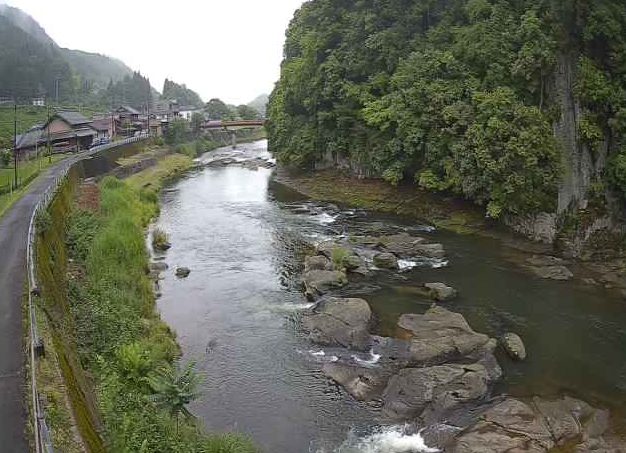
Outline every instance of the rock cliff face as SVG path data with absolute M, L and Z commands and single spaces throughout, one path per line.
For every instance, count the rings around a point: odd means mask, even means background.
M 564 233 L 566 218 L 576 217 L 583 213 L 587 213 L 584 223 L 579 221 L 575 231 L 567 231 L 567 247 L 574 256 L 580 256 L 594 235 L 601 233 L 612 235 L 623 235 L 623 227 L 620 220 L 621 210 L 619 203 L 614 202 L 609 193 L 605 194 L 609 204 L 607 208 L 597 212 L 588 213 L 590 201 L 590 189 L 593 183 L 603 178 L 613 141 L 610 133 L 606 130 L 600 144 L 593 151 L 582 139 L 579 131 L 585 112 L 575 94 L 577 79 L 576 68 L 578 56 L 571 53 L 561 53 L 558 58 L 549 93 L 551 104 L 558 109 L 559 115 L 553 126 L 555 137 L 559 143 L 562 160 L 562 176 L 559 188 L 556 212 L 545 212 L 522 216 L 507 216 L 503 219 L 505 224 L 517 232 L 533 240 L 548 243 L 555 243 Z

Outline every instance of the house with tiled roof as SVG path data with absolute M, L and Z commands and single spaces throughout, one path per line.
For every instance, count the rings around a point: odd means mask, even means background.
M 94 139 L 99 132 L 90 125 L 91 121 L 79 112 L 71 111 L 60 111 L 55 114 L 44 124 L 39 126 L 35 126 L 25 133 L 18 136 L 16 141 L 18 150 L 22 155 L 31 154 L 35 150 L 42 146 L 47 146 L 48 141 L 52 148 L 53 152 L 80 151 L 90 147 Z

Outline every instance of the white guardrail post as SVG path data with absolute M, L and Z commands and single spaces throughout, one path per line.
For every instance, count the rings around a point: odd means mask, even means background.
M 40 290 L 38 286 L 35 267 L 36 258 L 35 253 L 36 219 L 38 214 L 45 211 L 49 206 L 50 202 L 57 192 L 73 165 L 85 158 L 106 150 L 147 139 L 146 134 L 136 137 L 131 137 L 121 141 L 95 147 L 80 158 L 66 165 L 60 174 L 46 190 L 33 210 L 30 220 L 27 241 L 27 251 L 28 295 L 28 305 L 30 329 L 30 353 L 32 421 L 35 439 L 35 453 L 54 453 L 52 438 L 46 420 L 45 411 L 43 410 L 37 386 L 36 367 L 37 352 L 43 345 L 39 335 L 34 304 L 34 298 L 40 296 Z

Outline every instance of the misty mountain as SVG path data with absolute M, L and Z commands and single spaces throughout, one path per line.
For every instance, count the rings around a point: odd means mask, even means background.
M 267 105 L 269 101 L 269 96 L 266 94 L 261 94 L 253 100 L 246 105 L 253 108 L 259 112 L 262 117 L 266 116 Z
M 54 41 L 45 31 L 36 20 L 34 20 L 31 16 L 19 9 L 5 4 L 0 4 L 0 16 L 4 16 L 6 18 L 14 25 L 41 43 L 47 45 L 58 47 Z
M 133 76 L 133 71 L 121 61 L 107 56 L 77 50 L 61 48 L 32 17 L 17 8 L 2 4 L 0 8 L 0 72 L 0 96 L 15 97 L 22 100 L 37 96 L 55 97 L 57 79 L 58 80 L 59 100 L 65 102 L 76 102 L 92 104 L 98 104 L 110 82 L 116 83 Z
M 66 49 L 60 49 L 74 72 L 79 75 L 85 80 L 89 80 L 101 87 L 105 87 L 111 80 L 115 82 L 121 80 L 126 76 L 132 76 L 133 71 L 120 60 L 99 54 L 86 52 L 80 50 Z

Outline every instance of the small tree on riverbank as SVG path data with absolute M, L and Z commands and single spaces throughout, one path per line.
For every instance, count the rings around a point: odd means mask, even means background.
M 151 397 L 151 400 L 161 407 L 167 410 L 176 420 L 176 431 L 178 436 L 179 430 L 179 419 L 181 414 L 187 418 L 192 418 L 193 416 L 186 407 L 190 403 L 199 396 L 198 388 L 199 380 L 198 375 L 194 372 L 194 363 L 190 363 L 182 370 L 172 367 L 165 367 L 147 379 L 154 393 Z

